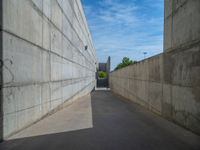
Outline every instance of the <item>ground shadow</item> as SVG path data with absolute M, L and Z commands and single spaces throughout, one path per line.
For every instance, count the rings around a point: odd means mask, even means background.
M 92 108 L 93 124 L 93 128 L 67 132 L 61 133 L 38 136 L 6 141 L 0 144 L 0 149 L 3 150 L 19 149 L 22 150 L 41 150 L 45 149 L 52 150 L 64 149 L 71 150 L 112 150 L 110 149 L 119 150 L 147 149 L 162 150 L 173 150 L 182 149 L 180 150 L 196 149 L 200 148 L 200 146 L 198 143 L 200 139 L 199 136 L 193 134 L 143 109 L 139 106 L 135 104 L 128 102 L 124 99 L 120 97 L 114 95 L 108 91 L 96 91 L 91 93 L 92 99 Z M 187 137 L 183 137 L 183 135 L 187 135 Z

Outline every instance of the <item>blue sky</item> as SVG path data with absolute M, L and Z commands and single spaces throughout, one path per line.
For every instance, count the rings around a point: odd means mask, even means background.
M 97 52 L 98 62 L 105 62 L 110 55 L 112 64 L 111 68 L 114 69 L 116 66 L 122 59 L 125 56 L 138 61 L 144 59 L 144 54 L 142 53 L 147 51 L 146 58 L 157 54 L 163 52 L 163 30 L 164 0 L 82 0 L 88 23 L 93 39 Z

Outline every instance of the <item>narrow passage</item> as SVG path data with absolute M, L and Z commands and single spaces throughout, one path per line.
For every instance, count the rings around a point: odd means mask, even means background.
M 51 150 L 111 150 L 186 150 L 200 150 L 200 137 L 162 118 L 157 115 L 150 112 L 142 107 L 127 100 L 108 91 L 96 91 L 86 96 L 80 100 L 58 112 L 42 120 L 21 132 L 16 135 L 11 139 L 0 144 L 0 150 L 42 150 L 46 149 Z

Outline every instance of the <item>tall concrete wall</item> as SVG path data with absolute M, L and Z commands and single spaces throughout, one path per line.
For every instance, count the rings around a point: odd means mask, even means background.
M 200 61 L 200 0 L 165 0 L 165 14 L 164 37 L 164 53 L 145 60 L 125 68 L 112 72 L 110 78 L 110 82 L 111 90 L 135 102 L 144 106 L 150 110 L 159 114 L 166 118 L 179 124 L 195 132 L 200 134 Z
M 3 136 L 5 138 L 31 124 L 42 117 L 58 108 L 62 107 L 65 102 L 69 102 L 77 98 L 90 92 L 95 87 L 96 58 L 95 49 L 92 43 L 91 37 L 80 0 L 2 0 L 3 6 L 3 27 L 1 27 L 3 39 L 2 59 L 3 79 L 2 87 L 3 99 Z
M 162 111 L 167 112 L 171 111 L 171 116 L 166 115 L 173 118 L 177 123 L 181 124 L 190 129 L 199 133 L 200 133 L 200 69 L 200 0 L 179 0 L 177 1 L 165 0 L 165 24 L 164 28 L 165 32 L 164 37 L 164 46 L 163 65 L 164 63 L 163 72 L 163 81 L 165 90 L 168 94 L 167 98 L 173 103 L 167 107 L 165 107 L 168 103 L 165 104 Z M 168 111 L 168 107 L 170 108 Z
M 2 141 L 3 137 L 3 104 L 2 91 L 2 87 L 1 89 L 2 85 L 2 79 L 3 81 L 2 74 L 2 62 L 0 65 L 1 65 L 0 68 L 0 142 Z M 2 4 L 2 0 L 0 0 L 0 60 L 1 60 L 3 52 L 3 45 L 2 42 L 3 44 L 2 36 L 3 38 L 2 31 L 2 24 L 3 20 L 2 15 L 3 8 Z
M 163 72 L 162 74 L 163 64 L 162 66 L 163 55 L 161 54 L 137 63 L 121 69 L 115 71 L 110 74 L 110 87 L 112 91 L 129 99 L 132 100 L 137 103 L 142 105 L 159 114 L 162 114 L 162 108 L 163 92 L 162 87 L 163 89 L 162 79 L 163 81 Z

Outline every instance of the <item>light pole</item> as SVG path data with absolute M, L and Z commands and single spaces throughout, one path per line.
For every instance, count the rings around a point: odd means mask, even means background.
M 147 53 L 148 52 L 143 52 L 144 56 L 144 60 L 145 58 L 145 57 Z

